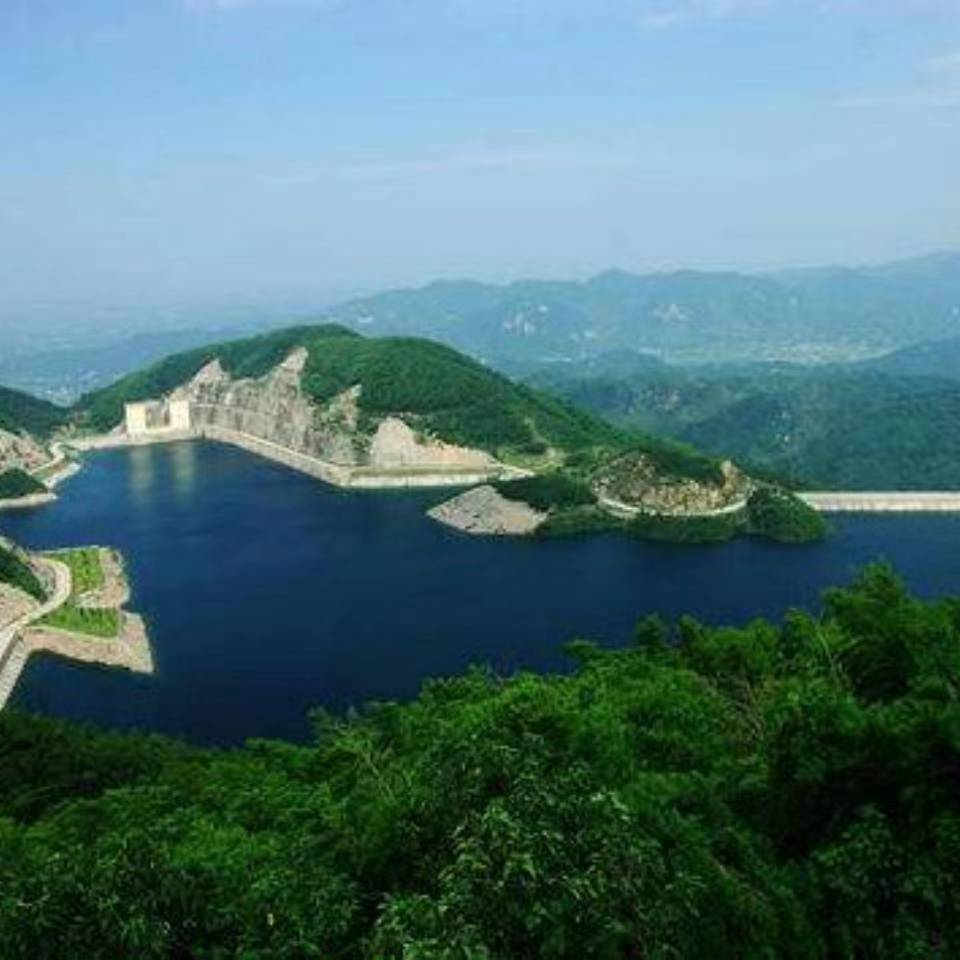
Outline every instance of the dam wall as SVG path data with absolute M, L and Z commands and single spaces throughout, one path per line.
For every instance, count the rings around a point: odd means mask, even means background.
M 902 492 L 820 492 L 798 493 L 799 498 L 813 508 L 824 513 L 960 513 L 960 492 L 906 491 Z
M 330 462 L 248 433 L 231 429 L 214 423 L 204 423 L 188 429 L 158 429 L 131 436 L 124 433 L 117 433 L 71 441 L 70 446 L 81 451 L 105 450 L 204 439 L 232 445 L 338 487 L 360 489 L 395 489 L 474 485 L 494 479 L 519 479 L 530 472 L 500 464 L 486 468 L 475 467 L 413 466 L 391 468 L 340 464 Z
M 233 445 L 338 487 L 367 489 L 470 486 L 494 479 L 529 477 L 530 473 L 501 463 L 491 453 L 419 434 L 401 415 L 388 415 L 380 418 L 374 431 L 360 429 L 360 385 L 351 386 L 322 403 L 317 403 L 302 389 L 302 376 L 308 357 L 307 349 L 298 347 L 263 377 L 234 379 L 216 359 L 205 365 L 192 379 L 163 398 L 125 403 L 123 420 L 109 435 L 77 440 L 72 445 L 79 450 L 97 450 L 202 438 Z
M 472 485 L 503 475 L 503 469 L 468 469 L 419 467 L 381 468 L 334 464 L 249 434 L 212 424 L 206 424 L 194 431 L 198 437 L 226 443 L 246 450 L 337 486 L 358 489 L 380 489 Z
M 324 481 L 339 486 L 348 486 L 352 467 L 330 463 L 262 438 L 246 433 L 213 424 L 206 424 L 194 431 L 194 437 L 213 440 L 240 448 Z

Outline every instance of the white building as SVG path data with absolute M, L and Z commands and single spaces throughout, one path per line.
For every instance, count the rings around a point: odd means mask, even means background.
M 190 401 L 185 399 L 155 400 L 125 404 L 125 429 L 128 436 L 134 437 L 160 433 L 190 431 L 192 424 Z

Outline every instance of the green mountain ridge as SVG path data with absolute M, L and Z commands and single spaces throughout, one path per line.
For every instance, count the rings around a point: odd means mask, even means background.
M 528 381 L 630 429 L 643 430 L 687 442 L 709 452 L 731 456 L 753 469 L 791 478 L 806 485 L 839 490 L 960 489 L 960 383 L 945 378 L 900 375 L 866 365 L 818 367 L 768 364 L 673 367 L 618 356 L 544 367 Z
M 641 276 L 614 269 L 582 282 L 524 280 L 502 285 L 462 281 L 436 282 L 418 289 L 392 291 L 338 305 L 325 312 L 329 319 L 363 332 L 381 335 L 415 335 L 436 338 L 506 369 L 557 359 L 576 360 L 617 349 L 647 350 L 670 357 L 717 359 L 789 357 L 818 361 L 856 358 L 954 334 L 960 315 L 960 254 L 945 253 L 873 267 L 788 271 L 764 275 L 687 270 Z
M 547 361 L 584 359 L 613 350 L 645 350 L 675 361 L 797 360 L 818 363 L 867 359 L 902 347 L 955 336 L 960 316 L 960 254 L 950 252 L 863 268 L 836 267 L 755 274 L 690 269 L 639 275 L 614 268 L 584 281 L 526 279 L 500 285 L 470 280 L 438 280 L 419 288 L 386 291 L 331 306 L 300 322 L 318 322 L 318 316 L 364 334 L 426 337 L 439 340 L 514 375 Z M 99 390 L 122 375 L 161 359 L 173 349 L 222 340 L 209 325 L 205 330 L 142 333 L 125 339 L 51 351 L 20 352 L 0 365 L 0 380 L 44 396 L 70 400 L 81 390 Z
M 64 408 L 21 391 L 0 387 L 0 429 L 10 433 L 28 433 L 39 438 L 47 438 L 58 428 L 66 424 L 70 413 Z
M 112 428 L 122 419 L 124 403 L 163 396 L 188 381 L 207 364 L 216 359 L 233 378 L 262 378 L 299 346 L 307 349 L 308 357 L 301 381 L 305 394 L 319 405 L 357 384 L 362 387 L 358 402 L 361 412 L 373 417 L 399 413 L 418 427 L 448 442 L 482 447 L 496 453 L 541 453 L 551 444 L 570 451 L 597 444 L 624 444 L 626 436 L 601 420 L 510 380 L 451 348 L 435 342 L 412 338 L 369 339 L 334 324 L 291 328 L 251 338 L 207 346 L 172 356 L 81 399 L 73 412 L 79 422 L 101 432 Z

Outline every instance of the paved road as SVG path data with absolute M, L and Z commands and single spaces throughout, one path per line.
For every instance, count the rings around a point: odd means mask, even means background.
M 6 704 L 22 668 L 24 657 L 18 657 L 15 642 L 18 635 L 33 623 L 62 606 L 69 599 L 72 588 L 72 579 L 69 567 L 58 561 L 47 558 L 38 558 L 38 562 L 52 572 L 55 584 L 53 593 L 46 602 L 0 630 L 0 710 Z
M 608 497 L 600 496 L 598 502 L 617 516 L 624 517 L 632 517 L 642 513 L 655 512 Z M 692 513 L 684 511 L 676 514 L 660 514 L 667 516 L 677 515 L 686 518 L 696 518 L 720 516 L 739 512 L 746 508 L 746 501 L 738 501 L 724 507 Z

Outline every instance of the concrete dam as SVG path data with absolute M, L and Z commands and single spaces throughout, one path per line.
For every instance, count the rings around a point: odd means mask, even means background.
M 797 494 L 801 499 L 816 510 L 825 513 L 960 513 L 960 492 L 948 491 L 894 491 L 890 492 L 813 492 Z
M 165 398 L 125 403 L 123 423 L 106 436 L 79 439 L 72 444 L 78 449 L 97 449 L 205 438 L 236 446 L 337 486 L 356 488 L 467 486 L 495 479 L 514 479 L 530 475 L 528 471 L 505 464 L 486 452 L 420 435 L 398 416 L 383 416 L 371 435 L 358 428 L 360 386 L 347 389 L 324 404 L 316 404 L 301 391 L 300 379 L 307 351 L 299 349 L 261 379 L 235 380 L 214 360 L 192 379 Z

